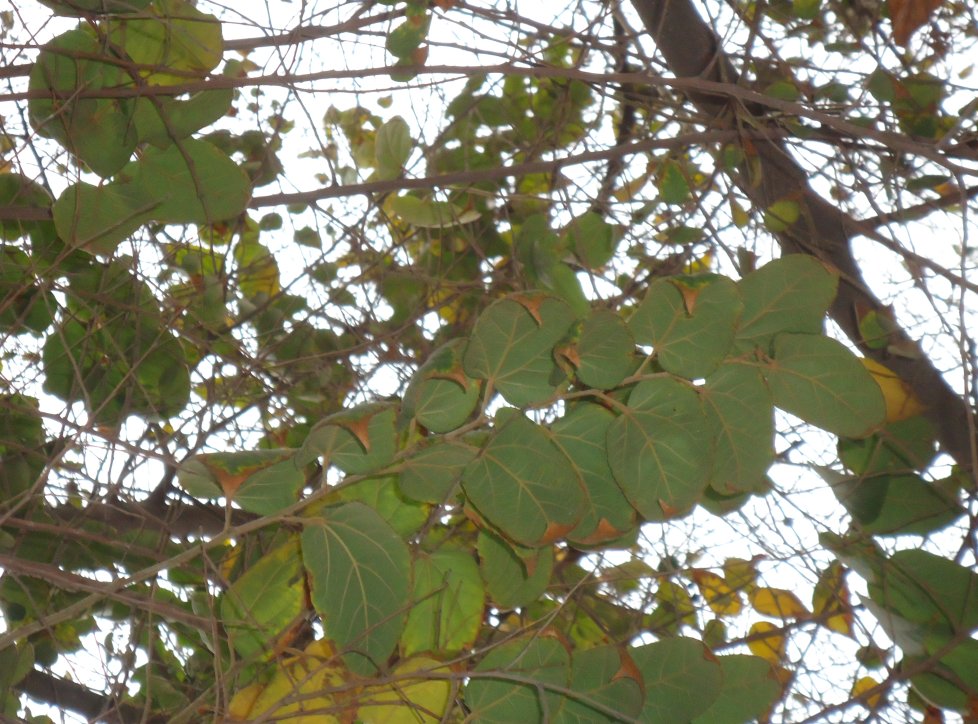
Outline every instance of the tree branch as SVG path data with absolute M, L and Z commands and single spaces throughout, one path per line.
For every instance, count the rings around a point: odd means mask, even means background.
M 34 669 L 14 687 L 19 691 L 37 701 L 47 703 L 61 710 L 68 710 L 80 714 L 92 722 L 106 722 L 112 724 L 128 724 L 132 722 L 143 722 L 149 724 L 163 724 L 167 718 L 156 715 L 147 715 L 143 708 L 115 701 L 78 683 Z
M 925 415 L 935 424 L 942 447 L 963 469 L 976 470 L 976 442 L 974 436 L 974 412 L 926 356 L 898 357 L 867 346 L 861 336 L 855 311 L 858 307 L 885 313 L 885 306 L 868 288 L 850 249 L 851 238 L 871 230 L 819 196 L 808 184 L 808 176 L 781 139 L 754 140 L 750 152 L 759 170 L 752 174 L 745 168 L 733 174 L 733 180 L 757 208 L 765 209 L 776 201 L 789 197 L 804 207 L 801 220 L 785 232 L 776 235 L 784 253 L 810 254 L 837 268 L 841 274 L 838 294 L 830 310 L 831 317 L 864 354 L 886 365 L 911 387 L 917 397 L 929 405 Z M 670 69 L 681 78 L 698 78 L 712 84 L 735 86 L 738 75 L 718 39 L 688 0 L 633 0 L 633 4 Z M 757 117 L 759 108 L 749 103 L 737 106 L 723 94 L 695 91 L 687 94 L 700 112 L 715 119 L 714 128 L 730 128 L 738 126 L 738 116 Z M 896 341 L 913 348 L 914 343 L 900 330 Z

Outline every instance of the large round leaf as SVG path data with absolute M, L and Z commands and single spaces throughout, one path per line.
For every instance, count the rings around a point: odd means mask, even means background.
M 550 398 L 561 378 L 552 353 L 554 345 L 563 337 L 575 318 L 573 311 L 566 303 L 545 295 L 526 295 L 513 297 L 495 302 L 482 313 L 476 323 L 463 359 L 465 371 L 471 376 L 485 379 L 513 405 L 519 406 L 542 402 Z
M 699 500 L 708 482 L 713 466 L 713 429 L 703 412 L 699 394 L 689 385 L 669 377 L 658 377 L 638 383 L 629 397 L 628 405 L 619 418 L 610 425 L 607 436 L 608 455 L 614 475 L 625 495 L 642 516 L 649 520 L 660 520 L 685 512 Z
M 705 712 L 718 696 L 722 685 L 722 672 L 719 662 L 700 641 L 686 638 L 674 638 L 634 648 L 629 653 L 643 675 L 645 689 L 645 702 L 640 717 L 640 721 L 658 724 L 685 723 Z
M 569 460 L 551 440 L 543 428 L 519 414 L 512 414 L 500 427 L 486 445 L 480 455 L 466 467 L 462 479 L 462 487 L 469 501 L 481 515 L 508 537 L 521 544 L 532 547 L 549 543 L 563 536 L 579 522 L 586 503 L 581 477 Z
M 773 346 L 773 359 L 766 373 L 776 406 L 830 432 L 846 437 L 859 437 L 869 434 L 876 427 L 884 422 L 886 412 L 884 399 L 879 387 L 859 360 L 838 341 L 819 335 L 795 334 L 781 334 L 775 338 Z
M 349 667 L 360 674 L 372 674 L 384 664 L 396 645 L 404 623 L 404 604 L 408 599 L 411 563 L 407 545 L 376 512 L 362 503 L 352 502 L 324 510 L 321 518 L 307 521 L 301 536 L 303 562 L 309 576 L 310 594 L 313 605 L 322 616 L 326 633 L 345 653 L 344 659 Z

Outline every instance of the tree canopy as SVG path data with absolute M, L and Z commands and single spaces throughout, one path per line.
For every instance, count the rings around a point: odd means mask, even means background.
M 570 4 L 409 0 L 218 3 L 188 0 L 44 0 L 0 13 L 0 588 L 0 717 L 44 721 L 58 710 L 77 721 L 521 722 L 975 721 L 978 717 L 978 581 L 974 198 L 978 189 L 978 111 L 972 77 L 978 22 L 970 4 L 948 0 L 584 0 Z

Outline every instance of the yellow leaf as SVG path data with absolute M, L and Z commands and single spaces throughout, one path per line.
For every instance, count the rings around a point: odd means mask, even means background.
M 731 198 L 730 203 L 730 208 L 732 220 L 735 226 L 739 228 L 744 228 L 749 222 L 749 217 L 748 213 L 740 203 L 736 200 Z
M 882 391 L 886 407 L 886 422 L 894 422 L 906 419 L 920 414 L 925 411 L 925 407 L 915 395 L 909 385 L 890 369 L 872 359 L 866 358 L 860 358 L 862 363 L 867 369 Z
M 853 617 L 851 607 L 850 594 L 844 576 L 844 569 L 838 561 L 834 561 L 820 574 L 813 593 L 812 603 L 814 615 L 818 623 L 829 629 L 853 637 Z
M 389 684 L 364 688 L 357 715 L 358 720 L 366 724 L 427 724 L 441 721 L 449 706 L 452 687 L 448 669 L 436 660 L 423 657 L 418 657 L 401 662 L 391 673 Z
M 734 590 L 748 592 L 756 586 L 757 573 L 754 566 L 754 562 L 738 558 L 729 558 L 723 563 L 724 576 L 729 586 Z
M 867 692 L 879 686 L 879 682 L 871 677 L 865 676 L 857 680 L 852 687 L 851 694 L 853 698 L 860 698 Z M 875 709 L 882 703 L 882 691 L 878 691 L 860 700 L 868 709 Z
M 732 589 L 722 577 L 709 571 L 699 570 L 694 570 L 691 575 L 711 609 L 718 615 L 728 614 L 733 615 L 740 613 L 743 603 L 738 593 Z
M 780 618 L 792 618 L 807 617 L 809 612 L 802 602 L 791 591 L 773 588 L 759 588 L 749 593 L 750 603 L 757 612 L 769 616 Z
M 786 638 L 781 629 L 769 622 L 761 621 L 752 625 L 750 629 L 747 643 L 750 650 L 753 654 L 773 664 L 779 664 L 784 658 L 786 647 Z

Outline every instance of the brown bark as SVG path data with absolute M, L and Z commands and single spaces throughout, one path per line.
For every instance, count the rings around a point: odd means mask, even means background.
M 926 356 L 907 358 L 866 347 L 859 332 L 855 309 L 875 310 L 885 314 L 887 308 L 868 287 L 851 252 L 850 239 L 861 234 L 871 235 L 872 230 L 815 193 L 809 184 L 807 174 L 781 139 L 774 136 L 764 140 L 754 140 L 747 150 L 760 172 L 749 178 L 746 168 L 732 177 L 735 184 L 759 208 L 765 209 L 778 200 L 789 198 L 803 206 L 802 219 L 787 231 L 776 235 L 783 252 L 809 254 L 840 270 L 840 288 L 829 314 L 863 354 L 887 366 L 909 384 L 916 396 L 928 406 L 926 414 L 937 430 L 941 446 L 963 469 L 975 471 L 974 411 Z M 730 100 L 743 90 L 737 86 L 738 76 L 729 57 L 723 51 L 716 35 L 697 13 L 690 0 L 631 0 L 668 67 L 680 78 L 699 78 L 717 84 L 717 92 L 691 92 L 687 94 L 701 114 L 713 120 L 714 128 L 735 127 L 739 116 L 752 115 L 763 126 L 763 107 Z M 900 330 L 894 342 L 913 346 L 909 337 Z M 720 92 L 724 85 L 732 88 L 729 96 Z

